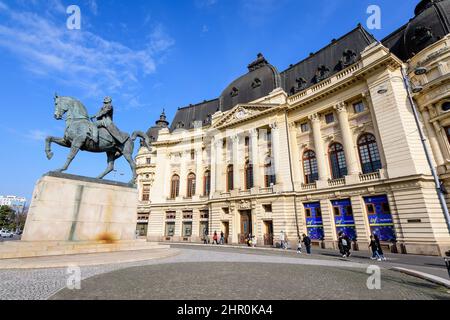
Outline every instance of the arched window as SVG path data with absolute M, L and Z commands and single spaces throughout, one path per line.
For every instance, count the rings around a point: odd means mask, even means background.
M 318 172 L 316 155 L 314 151 L 310 150 L 304 152 L 303 157 L 303 166 L 305 179 L 305 183 L 307 184 L 312 183 L 318 180 Z
M 379 152 L 377 145 L 375 136 L 371 134 L 367 133 L 361 136 L 358 141 L 358 146 L 361 163 L 362 168 L 362 172 L 365 174 L 375 172 L 382 168 L 381 163 Z
M 207 170 L 204 175 L 203 186 L 204 193 L 203 194 L 204 196 L 208 196 L 210 193 L 211 179 L 211 175 L 209 170 Z
M 245 186 L 246 190 L 253 188 L 253 166 L 248 160 L 245 164 L 245 171 L 244 169 L 245 175 Z
M 265 182 L 265 186 L 266 188 L 271 187 L 271 186 L 276 184 L 276 179 L 275 172 L 272 160 L 270 157 L 267 157 L 265 161 L 264 170 Z
M 347 176 L 347 171 L 345 155 L 343 147 L 340 143 L 334 143 L 330 145 L 329 150 L 329 154 L 331 170 L 333 179 L 338 179 L 343 178 L 346 174 Z
M 234 171 L 233 166 L 231 163 L 227 168 L 227 191 L 230 191 L 234 189 L 234 181 L 233 177 Z
M 170 198 L 173 199 L 174 199 L 179 196 L 179 190 L 180 180 L 179 176 L 175 174 L 175 175 L 172 176 L 171 181 L 171 189 Z
M 194 173 L 190 173 L 187 178 L 187 196 L 188 198 L 192 198 L 193 195 L 195 195 L 196 181 L 196 177 Z

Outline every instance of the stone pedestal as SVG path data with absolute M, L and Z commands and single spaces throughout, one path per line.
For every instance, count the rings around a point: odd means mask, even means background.
M 24 230 L 21 240 L 28 241 L 118 241 L 135 239 L 135 235 L 137 220 L 137 212 L 138 192 L 135 187 L 122 183 L 51 172 L 43 176 L 36 184 Z

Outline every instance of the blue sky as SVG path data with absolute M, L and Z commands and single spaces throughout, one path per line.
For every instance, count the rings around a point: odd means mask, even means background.
M 78 97 L 93 114 L 98 110 L 105 95 L 113 96 L 116 122 L 123 131 L 146 130 L 155 122 L 164 107 L 170 121 L 178 108 L 207 99 L 216 98 L 231 81 L 246 72 L 246 66 L 260 52 L 281 71 L 349 31 L 360 22 L 365 26 L 368 16 L 366 9 L 371 4 L 380 5 L 382 16 L 382 29 L 371 31 L 379 40 L 412 18 L 417 0 L 317 0 L 313 1 L 293 0 L 84 0 L 22 0 L 18 1 L 0 0 L 0 133 L 2 138 L 0 142 L 0 194 L 11 194 L 30 197 L 36 180 L 43 174 L 62 165 L 69 150 L 54 145 L 55 157 L 49 162 L 44 155 L 44 139 L 46 135 L 63 136 L 64 123 L 53 119 L 53 93 Z M 95 176 L 104 170 L 106 163 L 105 155 L 80 153 L 67 173 Z M 81 8 L 81 30 L 68 30 L 66 8 L 73 3 Z M 110 179 L 128 181 L 130 176 L 126 161 L 121 159 L 116 162 L 117 173 L 109 175 Z

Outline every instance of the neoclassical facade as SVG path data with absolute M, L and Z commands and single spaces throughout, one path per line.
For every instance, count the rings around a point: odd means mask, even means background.
M 172 122 L 168 122 L 164 113 L 148 133 L 152 141 L 151 150 L 142 147 L 136 159 L 140 199 L 138 215 L 138 230 L 151 241 L 201 242 L 204 235 L 223 231 L 228 243 L 242 244 L 249 233 L 256 235 L 259 245 L 275 245 L 282 230 L 294 246 L 300 234 L 309 234 L 315 244 L 327 248 L 336 248 L 338 232 L 343 231 L 353 240 L 355 249 L 366 250 L 370 234 L 378 234 L 386 248 L 394 252 L 441 255 L 450 248 L 450 235 L 405 87 L 402 70 L 409 74 L 421 120 L 420 125 L 427 137 L 426 144 L 443 185 L 450 191 L 450 88 L 449 79 L 450 57 L 450 0 L 438 1 L 429 0 L 418 3 L 413 19 L 380 42 L 367 32 L 361 25 L 300 62 L 280 72 L 260 54 L 248 67 L 248 72 L 231 83 L 218 98 L 179 109 Z

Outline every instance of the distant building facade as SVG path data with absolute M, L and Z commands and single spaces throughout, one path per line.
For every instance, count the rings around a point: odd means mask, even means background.
M 22 197 L 13 196 L 9 195 L 10 196 L 0 196 L 0 206 L 8 206 L 12 209 L 17 213 L 23 213 L 26 205 L 26 198 Z
M 337 234 L 342 231 L 354 240 L 355 248 L 366 249 L 370 234 L 377 233 L 385 246 L 395 252 L 441 255 L 450 248 L 450 236 L 403 83 L 402 69 L 407 70 L 416 89 L 414 95 L 433 160 L 444 186 L 450 191 L 450 0 L 438 1 L 429 0 L 418 3 L 414 18 L 380 43 L 360 25 L 345 35 L 281 73 L 260 54 L 248 67 L 248 72 L 231 83 L 218 98 L 179 109 L 170 125 L 164 113 L 148 133 L 152 141 L 151 151 L 142 146 L 136 159 L 140 199 L 138 231 L 150 240 L 200 242 L 205 234 L 223 231 L 228 243 L 243 243 L 249 234 L 255 234 L 260 245 L 273 245 L 282 230 L 293 245 L 301 234 L 309 234 L 315 244 L 327 248 L 337 248 Z M 423 72 L 416 75 L 418 66 Z

